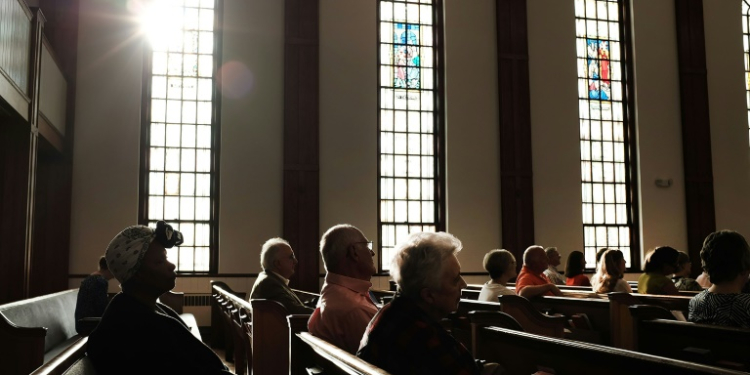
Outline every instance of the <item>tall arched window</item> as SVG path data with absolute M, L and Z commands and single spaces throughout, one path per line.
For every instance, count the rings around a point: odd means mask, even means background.
M 218 96 L 216 92 L 216 68 L 218 64 L 218 27 L 220 20 L 220 0 L 153 0 L 144 14 L 143 25 L 149 41 L 144 64 L 144 94 L 141 150 L 140 223 L 154 226 L 156 221 L 165 220 L 183 233 L 186 242 L 181 246 L 168 249 L 168 257 L 177 267 L 177 272 L 200 273 L 215 271 L 217 262 L 218 154 L 219 125 Z
M 379 221 L 380 269 L 387 270 L 394 246 L 413 232 L 444 230 L 443 148 L 442 61 L 442 0 L 380 0 L 378 4 L 379 30 Z
M 575 0 L 576 37 L 578 80 L 583 222 L 584 245 L 587 264 L 593 267 L 596 251 L 604 247 L 622 249 L 628 266 L 638 265 L 639 253 L 638 226 L 636 222 L 637 197 L 635 186 L 635 141 L 630 107 L 632 92 L 628 83 L 630 58 L 628 24 L 629 2 L 622 0 Z

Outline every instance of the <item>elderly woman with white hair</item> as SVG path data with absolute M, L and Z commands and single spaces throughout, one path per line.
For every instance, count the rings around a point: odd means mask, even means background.
M 499 368 L 497 364 L 480 365 L 480 361 L 476 361 L 470 352 L 440 325 L 440 320 L 458 308 L 462 289 L 467 285 L 460 274 L 460 266 L 456 255 L 462 248 L 461 242 L 451 234 L 442 233 L 415 233 L 397 247 L 391 263 L 391 275 L 398 286 L 397 294 L 391 302 L 380 310 L 370 322 L 364 335 L 357 356 L 393 374 L 473 374 L 492 373 Z
M 105 256 L 109 268 L 121 285 L 122 291 L 113 297 L 95 330 L 90 335 L 87 346 L 87 354 L 99 374 L 173 373 L 178 374 L 232 374 L 217 355 L 194 335 L 175 311 L 157 301 L 160 295 L 174 288 L 176 279 L 175 266 L 167 258 L 166 249 L 183 243 L 182 234 L 160 220 L 155 228 L 138 225 L 127 227 L 115 236 L 106 249 Z

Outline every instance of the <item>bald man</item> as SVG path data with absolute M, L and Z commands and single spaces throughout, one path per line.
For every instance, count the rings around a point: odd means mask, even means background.
M 526 249 L 523 255 L 523 260 L 524 264 L 517 278 L 516 285 L 516 293 L 526 298 L 530 298 L 542 295 L 552 296 L 557 295 L 559 296 L 563 294 L 558 287 L 543 273 L 548 267 L 548 258 L 543 247 L 534 245 Z

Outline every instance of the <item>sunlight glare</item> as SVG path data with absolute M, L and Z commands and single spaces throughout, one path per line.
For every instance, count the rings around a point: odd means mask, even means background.
M 155 51 L 167 51 L 169 47 L 181 43 L 182 39 L 183 15 L 183 8 L 171 0 L 151 0 L 141 9 L 140 22 L 142 31 L 144 32 Z

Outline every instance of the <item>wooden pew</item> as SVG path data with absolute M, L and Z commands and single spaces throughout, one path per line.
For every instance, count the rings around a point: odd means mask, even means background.
M 79 375 L 97 375 L 93 365 L 86 355 L 86 348 L 88 337 L 82 337 L 73 344 L 49 361 L 32 372 L 31 375 L 60 375 L 64 374 Z
M 78 292 L 78 288 L 69 290 L 33 298 L 0 305 L 0 362 L 3 366 L 1 373 L 9 375 L 21 374 L 25 375 L 47 362 L 81 338 L 75 331 L 75 319 L 74 315 Z
M 634 305 L 647 305 L 658 306 L 668 310 L 680 311 L 685 317 L 687 316 L 688 304 L 691 298 L 684 296 L 666 296 L 623 293 L 620 292 L 608 294 L 610 305 L 610 311 L 612 346 L 626 349 L 635 350 L 636 347 L 634 335 L 634 322 L 628 307 Z
M 750 372 L 750 329 L 745 329 L 687 322 L 674 320 L 670 313 L 666 309 L 655 306 L 643 305 L 634 305 L 629 308 L 634 320 L 634 350 L 660 356 Z
M 487 327 L 479 330 L 476 357 L 501 364 L 507 374 L 533 374 L 540 370 L 555 374 L 604 374 L 619 375 L 644 373 L 642 374 L 687 375 L 708 374 L 739 375 L 741 372 L 687 362 L 605 346 L 532 334 L 498 327 Z
M 172 309 L 179 314 L 182 319 L 188 326 L 195 337 L 202 341 L 202 339 L 198 324 L 194 314 L 184 312 L 184 302 L 185 296 L 184 292 L 178 292 L 168 291 L 159 297 L 159 301 Z
M 289 374 L 291 363 L 295 356 L 292 352 L 293 346 L 291 340 L 292 332 L 306 331 L 309 314 L 296 314 L 290 316 L 294 317 L 291 321 L 288 319 L 289 313 L 283 305 L 275 301 L 259 299 L 252 299 L 250 303 L 252 310 L 252 347 L 253 351 L 252 355 L 253 373 L 260 374 Z
M 220 293 L 223 300 L 218 302 L 221 309 L 226 328 L 232 340 L 232 355 L 237 375 L 244 375 L 251 371 L 252 357 L 251 341 L 247 336 L 246 324 L 250 324 L 251 320 L 248 314 L 251 310 L 248 302 L 216 286 L 215 289 Z
M 389 373 L 339 348 L 334 345 L 307 332 L 296 333 L 295 336 L 300 342 L 300 363 L 298 364 L 301 368 L 296 368 L 295 373 L 305 373 L 312 374 L 323 373 L 327 375 L 387 375 Z
M 243 300 L 246 299 L 246 292 L 233 291 L 225 282 L 211 280 L 210 283 L 212 289 L 211 310 L 211 338 L 210 347 L 225 349 L 227 354 L 227 360 L 229 360 L 231 356 L 233 342 L 230 335 L 231 333 L 222 317 L 222 312 L 219 300 L 221 296 L 214 287 L 215 286 L 228 293 L 236 296 Z
M 560 314 L 574 321 L 566 327 L 570 330 L 568 338 L 592 343 L 616 346 L 621 348 L 630 349 L 634 347 L 632 335 L 633 330 L 632 319 L 627 307 L 634 304 L 651 304 L 661 306 L 670 310 L 683 311 L 686 316 L 690 297 L 678 296 L 647 295 L 623 293 L 612 293 L 605 295 L 586 294 L 587 299 L 573 291 L 564 291 L 565 296 L 543 296 L 532 298 L 531 303 L 536 309 L 548 315 Z M 478 295 L 478 290 L 464 289 L 461 294 L 475 300 L 474 295 Z M 519 321 L 524 320 L 511 313 Z M 520 322 L 524 325 L 529 323 Z

